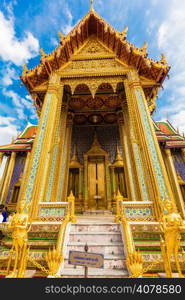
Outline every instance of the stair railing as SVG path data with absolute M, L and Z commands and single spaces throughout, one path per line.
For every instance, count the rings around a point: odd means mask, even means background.
M 143 263 L 143 258 L 138 250 L 137 252 L 135 248 L 135 247 L 132 233 L 130 225 L 128 221 L 127 220 L 126 215 L 124 210 L 123 201 L 124 199 L 118 189 L 118 193 L 116 197 L 116 211 L 115 222 L 121 224 L 121 228 L 123 236 L 124 246 L 124 253 L 126 256 L 126 262 L 130 277 L 135 277 L 140 276 L 141 273 L 142 275 Z
M 65 217 L 61 225 L 58 235 L 56 246 L 52 247 L 54 248 L 49 250 L 45 257 L 50 272 L 50 276 L 54 276 L 59 273 L 61 265 L 62 265 L 64 261 L 65 239 L 66 235 L 67 227 L 69 223 L 74 223 L 76 222 L 75 211 L 75 198 L 72 192 L 71 192 L 67 199 L 68 199 L 67 215 Z

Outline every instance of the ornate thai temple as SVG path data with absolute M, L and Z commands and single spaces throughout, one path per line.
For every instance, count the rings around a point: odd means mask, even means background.
M 185 199 L 185 139 L 168 121 L 154 122 L 151 116 L 156 106 L 156 97 L 170 69 L 163 54 L 158 62 L 148 57 L 146 42 L 141 49 L 127 41 L 127 26 L 121 33 L 117 31 L 97 14 L 91 6 L 90 10 L 66 37 L 59 32 L 60 43 L 52 53 L 47 54 L 41 49 L 40 64 L 34 68 L 29 70 L 25 64 L 21 78 L 33 100 L 39 118 L 38 127 L 29 123 L 11 144 L 0 146 L 0 162 L 3 162 L 4 169 L 0 184 L 0 201 L 10 210 L 17 211 L 10 226 L 0 228 L 4 234 L 0 247 L 0 275 L 10 277 L 43 277 L 49 274 L 66 277 L 84 277 L 83 267 L 76 267 L 68 264 L 69 250 L 83 251 L 87 242 L 90 253 L 99 253 L 104 255 L 104 269 L 89 269 L 89 277 L 158 277 L 162 276 L 172 277 L 177 273 L 182 277 L 185 271 L 185 259 L 183 249 L 185 245 L 185 234 L 183 222 L 185 215 L 184 203 Z M 21 235 L 17 224 L 25 224 L 23 244 L 17 242 L 16 233 Z M 21 270 L 17 267 L 16 256 L 19 251 L 22 253 Z M 59 256 L 55 270 L 52 269 L 52 262 Z M 17 221 L 22 216 L 21 223 Z M 135 268 L 140 264 L 140 270 Z M 170 229 L 172 233 L 169 238 Z

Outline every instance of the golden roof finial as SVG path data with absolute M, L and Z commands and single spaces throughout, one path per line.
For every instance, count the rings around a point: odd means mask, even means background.
M 145 40 L 144 43 L 141 49 L 144 55 L 148 54 L 147 53 L 148 44 Z
M 93 0 L 90 0 L 90 11 L 93 11 L 94 10 L 93 5 Z
M 58 32 L 58 35 L 60 39 L 60 43 L 63 44 L 65 39 L 65 36 L 60 32 Z
M 27 66 L 26 62 L 23 66 L 23 70 L 22 75 L 23 77 L 26 76 L 27 72 L 29 71 L 27 67 Z
M 125 27 L 122 32 L 121 34 L 124 39 L 126 39 L 128 30 L 128 26 L 125 26 Z
M 165 65 L 167 65 L 167 61 L 165 55 L 163 54 L 161 54 L 161 58 L 160 62 Z
M 40 50 L 41 58 L 45 58 L 47 56 L 42 47 Z

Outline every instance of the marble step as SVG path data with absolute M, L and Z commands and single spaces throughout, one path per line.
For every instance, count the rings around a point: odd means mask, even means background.
M 101 243 L 102 239 L 105 243 L 109 242 L 111 243 L 120 242 L 120 243 L 122 242 L 122 238 L 120 233 L 118 232 L 76 232 L 71 232 L 69 236 L 69 243 L 72 242 L 82 242 L 86 243 L 95 241 L 95 239 L 97 244 L 99 240 Z
M 85 222 L 94 224 L 101 223 L 112 223 L 117 224 L 114 221 L 114 216 L 89 216 L 91 217 L 87 216 L 77 216 L 77 223 L 81 223 Z
M 97 253 L 105 255 L 109 255 L 111 254 L 118 255 L 122 254 L 123 256 L 123 243 L 106 243 L 104 241 L 97 243 L 89 242 L 88 245 L 88 252 L 93 253 Z M 84 249 L 85 243 L 75 242 L 70 242 L 68 245 L 66 253 L 67 257 L 68 257 L 69 253 L 70 250 L 79 251 L 84 251 Z
M 94 224 L 92 223 L 85 222 L 81 223 L 71 224 L 71 228 L 70 232 L 83 232 L 81 231 L 88 232 L 120 232 L 120 226 L 119 224 L 111 223 L 98 223 L 98 222 Z
M 128 277 L 128 273 L 127 270 L 123 269 L 119 270 L 109 269 L 95 269 L 89 268 L 88 271 L 88 278 L 124 278 Z M 84 276 L 84 269 L 74 269 L 66 268 L 68 269 L 64 269 L 61 274 L 64 278 L 83 278 Z
M 112 212 L 108 210 L 103 210 L 100 209 L 96 210 L 88 210 L 84 212 L 83 211 L 83 216 L 101 216 L 99 215 L 104 216 L 112 216 Z

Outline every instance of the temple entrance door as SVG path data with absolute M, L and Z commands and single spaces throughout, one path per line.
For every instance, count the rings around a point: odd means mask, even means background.
M 105 177 L 105 162 L 104 157 L 89 157 L 88 164 L 88 191 L 89 199 L 88 203 L 89 209 L 105 209 L 106 203 L 106 198 Z

